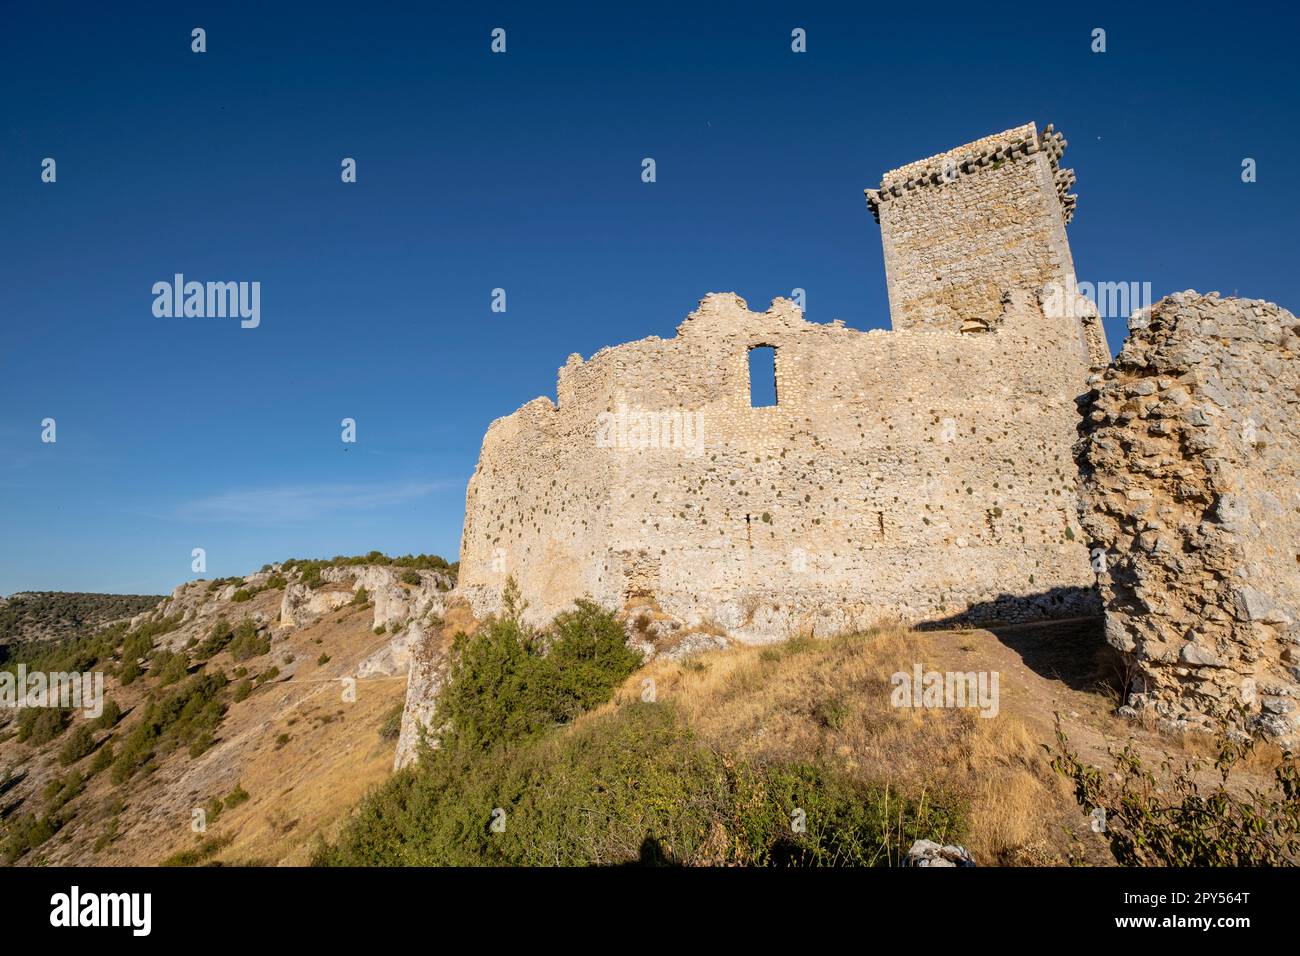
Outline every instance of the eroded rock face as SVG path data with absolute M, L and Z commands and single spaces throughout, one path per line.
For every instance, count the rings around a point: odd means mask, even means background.
M 400 769 L 417 759 L 422 731 L 435 735 L 434 718 L 438 696 L 446 683 L 450 665 L 447 643 L 439 629 L 430 629 L 428 633 L 421 629 L 417 640 L 412 641 L 408 654 L 407 689 L 393 769 Z
M 294 583 L 286 586 L 280 609 L 280 627 L 287 628 L 303 626 L 324 614 L 350 603 L 354 596 L 352 592 L 340 589 L 324 590 L 315 590 L 304 584 Z
M 1107 639 L 1133 661 L 1138 672 L 1127 702 L 1134 711 L 1152 710 L 1170 729 L 1209 728 L 1241 704 L 1254 727 L 1290 743 L 1296 740 L 1300 721 L 1300 475 L 1300 320 L 1275 304 L 1186 292 L 1170 296 L 1131 319 L 1128 343 L 1085 402 L 1077 458 L 1082 476 L 1081 523 L 1093 543 L 1093 558 L 1105 604 Z

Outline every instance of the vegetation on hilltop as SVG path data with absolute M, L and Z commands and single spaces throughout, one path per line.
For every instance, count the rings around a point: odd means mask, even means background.
M 412 571 L 425 570 L 440 571 L 449 577 L 453 587 L 457 578 L 460 562 L 448 562 L 440 556 L 426 554 L 398 556 L 389 556 L 375 549 L 366 555 L 348 556 L 339 555 L 328 559 L 288 559 L 280 564 L 281 572 L 298 571 L 304 583 L 314 587 L 321 583 L 320 572 L 326 568 L 370 565 L 405 568 Z M 404 574 L 403 579 L 410 583 L 418 583 L 418 576 L 410 581 Z M 272 566 L 267 564 L 262 570 L 270 570 Z
M 129 618 L 154 608 L 164 597 L 156 595 L 129 595 L 71 592 L 22 592 L 0 601 L 0 644 L 55 640 L 65 638 L 123 618 Z

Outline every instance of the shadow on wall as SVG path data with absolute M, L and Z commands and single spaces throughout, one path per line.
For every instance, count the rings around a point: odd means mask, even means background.
M 1103 616 L 1099 597 L 1092 589 L 1056 588 L 1040 594 L 1015 597 L 1003 594 L 993 601 L 974 606 L 964 614 L 917 624 L 918 631 L 978 628 L 989 631 L 1005 646 L 1017 654 L 1029 669 L 1043 678 L 1062 682 L 1074 690 L 1095 692 L 1125 687 L 1131 677 L 1123 655 L 1105 641 Z M 1056 610 L 1050 619 L 1023 621 L 1026 602 L 1034 609 Z M 1009 622 L 1006 612 L 1012 601 L 1018 611 Z
M 980 627 L 992 629 L 994 625 L 1010 625 L 1085 617 L 1100 617 L 1103 611 L 1100 596 L 1094 587 L 1055 587 L 1035 594 L 1000 594 L 992 600 L 973 604 L 966 610 L 958 614 L 922 622 L 916 625 L 916 630 L 941 630 L 964 627 Z

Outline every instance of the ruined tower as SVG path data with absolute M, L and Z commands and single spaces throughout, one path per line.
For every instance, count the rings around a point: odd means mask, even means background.
M 881 227 L 892 327 L 897 330 L 926 327 L 979 332 L 1000 310 L 1000 301 L 1011 290 L 1060 289 L 1060 310 L 1074 310 L 1081 344 L 1094 365 L 1110 360 L 1101 325 L 1094 311 L 1065 296 L 1074 290 L 1074 268 L 1065 229 L 1073 214 L 1078 197 L 1068 192 L 1076 180 L 1074 172 L 1059 165 L 1067 141 L 1049 125 L 1040 135 L 1032 122 L 886 173 L 878 190 L 866 189 L 869 208 Z

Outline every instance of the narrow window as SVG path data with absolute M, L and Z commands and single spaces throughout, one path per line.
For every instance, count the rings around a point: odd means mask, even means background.
M 778 405 L 775 364 L 775 346 L 755 346 L 750 349 L 748 354 L 749 364 L 750 395 L 751 407 L 769 407 Z

